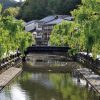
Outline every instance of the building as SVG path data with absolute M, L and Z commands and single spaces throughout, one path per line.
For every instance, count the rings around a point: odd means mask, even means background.
M 65 20 L 70 21 L 74 20 L 73 19 L 73 17 L 66 15 L 56 15 L 54 16 L 50 17 L 52 16 L 44 18 L 44 21 L 46 18 L 46 22 L 43 24 L 42 28 L 43 32 L 43 36 L 45 40 L 45 41 L 47 45 L 50 37 L 50 35 L 51 33 L 55 25 L 56 25 L 62 22 L 63 21 L 67 21 Z M 51 17 L 51 21 L 50 19 Z M 47 20 L 48 20 L 48 21 L 47 22 Z
M 30 32 L 32 33 L 35 38 L 36 42 L 37 45 L 41 45 L 42 41 L 42 32 L 43 34 L 42 29 L 42 21 L 37 20 L 33 20 L 25 24 L 25 31 Z
M 29 32 L 33 32 L 32 33 L 36 40 L 36 44 L 39 45 L 48 45 L 48 43 L 50 36 L 52 29 L 53 31 L 54 26 L 60 23 L 65 20 L 72 21 L 73 19 L 73 17 L 66 15 L 50 15 L 52 16 L 48 16 L 40 20 L 34 20 L 29 22 L 25 24 L 25 30 Z

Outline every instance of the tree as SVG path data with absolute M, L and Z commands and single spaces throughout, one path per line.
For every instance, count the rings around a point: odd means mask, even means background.
M 81 0 L 62 0 L 64 1 L 60 0 L 41 0 L 41 3 L 40 0 L 26 0 L 26 1 L 23 6 L 20 12 L 20 14 L 21 18 L 27 21 L 35 19 L 40 19 L 49 15 L 56 14 L 69 14 L 69 12 L 73 9 L 77 7 L 77 4 L 79 4 Z
M 72 22 L 64 21 L 63 22 L 55 26 L 50 36 L 50 41 L 49 41 L 51 45 L 62 46 L 64 46 L 68 45 L 68 41 L 69 35 L 67 34 L 69 30 L 67 29 L 69 29 Z
M 5 52 L 6 55 L 9 55 L 10 51 L 16 51 L 18 48 L 23 55 L 25 50 L 28 46 L 32 45 L 34 39 L 32 39 L 32 35 L 29 33 L 24 31 L 23 21 L 21 20 L 17 20 L 12 16 L 2 16 L 1 14 L 0 19 L 0 61 L 3 57 Z
M 59 38 L 60 37 L 61 37 L 65 35 L 66 35 L 66 39 L 67 45 L 71 47 L 75 51 L 79 52 L 80 51 L 87 51 L 87 53 L 92 52 L 94 57 L 96 57 L 97 54 L 100 54 L 100 45 L 99 47 L 100 41 L 100 27 L 99 29 L 100 23 L 100 3 L 96 2 L 98 1 L 92 0 L 82 0 L 82 5 L 77 8 L 79 9 L 75 9 L 75 10 L 71 12 L 73 17 L 75 18 L 74 22 L 69 24 L 69 23 L 63 23 L 57 26 L 60 29 L 56 30 L 55 27 L 51 35 L 50 41 L 51 45 L 53 44 L 52 40 L 53 36 L 58 39 L 56 36 L 57 36 L 58 32 L 57 34 L 58 30 L 59 30 L 60 34 Z M 64 33 L 63 32 L 64 28 L 65 29 L 69 29 Z M 64 24 L 65 24 L 66 27 L 64 27 Z M 63 27 L 61 28 L 59 27 Z M 56 35 L 54 35 L 55 33 Z
M 74 10 L 72 13 L 72 14 L 75 18 L 75 23 L 81 24 L 80 25 L 80 27 L 78 31 L 80 34 L 79 39 L 80 37 L 81 41 L 83 39 L 82 43 L 83 41 L 82 46 L 80 43 L 80 41 L 78 42 L 79 46 L 80 46 L 82 47 L 84 43 L 84 47 L 86 48 L 82 49 L 84 48 L 79 48 L 79 50 L 81 49 L 87 51 L 87 53 L 90 52 L 92 52 L 94 57 L 96 57 L 97 54 L 100 54 L 100 45 L 99 47 L 100 40 L 100 36 L 99 31 L 100 33 L 100 28 L 97 26 L 100 26 L 100 4 L 99 4 L 94 0 L 84 0 L 82 1 L 83 5 L 81 6 L 80 6 L 78 10 Z M 83 38 L 81 39 L 81 38 L 84 34 L 84 38 Z
M 18 7 L 11 7 L 9 8 L 4 10 L 3 15 L 4 16 L 10 16 L 17 17 L 19 13 L 20 8 Z

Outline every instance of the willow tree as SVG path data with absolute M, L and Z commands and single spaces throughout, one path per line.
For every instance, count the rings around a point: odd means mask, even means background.
M 77 31 L 76 30 L 76 34 L 78 32 L 79 33 L 79 37 L 76 39 L 82 40 L 80 41 L 82 42 L 78 41 L 78 43 L 77 43 L 80 48 L 77 48 L 80 50 L 81 49 L 88 52 L 92 52 L 94 57 L 98 54 L 100 54 L 100 45 L 99 47 L 100 41 L 100 27 L 99 29 L 100 23 L 100 4 L 95 0 L 83 0 L 82 3 L 82 7 L 81 5 L 78 9 L 73 11 L 72 14 L 73 15 L 75 19 L 75 23 L 79 24 L 81 26 L 79 26 Z M 84 48 L 81 47 L 85 46 L 84 47 Z
M 55 26 L 50 36 L 50 41 L 49 41 L 51 45 L 60 46 L 64 46 L 68 45 L 68 41 L 69 35 L 67 34 L 69 30 L 71 23 L 72 22 L 64 21 L 63 22 Z
M 3 13 L 3 16 L 10 16 L 17 17 L 19 13 L 20 8 L 18 7 L 10 7 L 6 9 L 5 9 Z
M 58 37 L 61 37 L 63 40 L 62 36 L 65 36 L 68 38 L 64 39 L 67 41 L 63 43 L 65 43 L 69 46 L 72 48 L 73 48 L 73 50 L 78 52 L 79 51 L 87 51 L 87 53 L 92 52 L 94 57 L 96 57 L 97 54 L 100 54 L 100 33 L 99 35 L 100 31 L 100 27 L 99 29 L 100 23 L 100 3 L 98 1 L 94 0 L 82 0 L 82 5 L 79 6 L 77 10 L 76 8 L 75 10 L 71 12 L 73 17 L 74 17 L 75 20 L 74 21 L 70 23 L 71 22 L 66 22 L 66 25 L 64 25 L 65 23 L 63 22 L 62 24 L 55 26 L 59 28 L 58 31 L 59 29 L 59 31 L 61 35 Z M 54 34 L 55 34 L 55 38 L 59 39 L 56 37 L 57 35 L 58 34 L 56 29 L 54 27 L 54 29 L 51 35 L 50 42 L 52 44 L 53 39 L 52 39 Z M 63 34 L 63 32 L 61 32 L 65 29 L 68 31 L 64 33 L 64 35 Z M 63 28 L 60 28 L 59 27 L 59 25 L 61 27 Z M 65 45 L 67 45 L 65 44 L 63 44 Z
M 1 60 L 4 55 L 5 52 L 6 55 L 10 55 L 8 54 L 12 51 L 16 51 L 18 48 L 23 55 L 25 49 L 30 45 L 32 45 L 32 43 L 34 39 L 32 39 L 32 35 L 29 33 L 24 31 L 23 21 L 21 20 L 17 20 L 12 16 L 2 16 L 1 14 L 0 19 L 0 58 Z

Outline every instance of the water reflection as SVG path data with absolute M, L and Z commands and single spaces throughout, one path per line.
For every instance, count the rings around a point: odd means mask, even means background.
M 23 71 L 23 73 L 18 77 L 9 85 L 0 93 L 0 100 L 99 100 L 93 93 L 92 95 L 90 90 L 89 92 L 83 85 L 82 87 L 77 85 L 76 78 L 71 76 L 73 75 L 69 73 L 37 73 L 31 72 L 31 73 L 27 71 Z M 53 60 L 53 61 L 51 60 L 52 64 L 56 61 L 60 62 L 62 62 L 57 60 L 60 60 L 58 56 L 56 59 L 56 56 L 51 56 L 51 55 L 47 57 L 47 55 L 43 56 L 44 55 L 38 55 L 34 54 L 35 56 L 35 57 L 32 55 L 33 56 L 26 59 L 33 64 L 34 63 L 33 60 L 35 60 L 35 65 L 39 62 L 44 62 L 40 59 L 42 59 L 46 60 L 45 61 L 46 64 L 48 60 L 47 58 L 49 57 L 49 59 L 54 59 Z M 34 59 L 38 59 L 39 57 L 39 60 L 37 61 Z M 66 59 L 62 57 L 61 57 L 61 59 Z
M 25 93 L 27 92 L 24 92 L 18 83 L 16 84 L 17 83 L 10 85 L 12 86 L 7 86 L 0 94 L 0 100 L 30 100 L 27 98 L 29 98 L 27 94 Z
M 33 73 L 23 72 L 13 83 L 5 88 L 1 94 L 0 92 L 0 100 L 91 100 L 96 100 L 96 98 L 94 99 L 94 96 L 92 95 L 90 95 L 90 92 L 86 90 L 88 89 L 82 87 L 78 87 L 74 84 L 70 75 L 71 74 L 58 74 L 48 73 L 50 74 L 36 73 L 35 74 Z
M 54 67 L 61 66 L 66 66 L 67 65 L 66 61 L 66 57 L 64 56 L 55 55 L 51 55 L 45 54 L 46 55 L 40 54 L 32 54 L 28 55 L 26 59 L 27 60 L 27 64 L 28 63 L 31 65 L 36 67 L 37 65 L 37 67 L 44 66 L 50 66 Z

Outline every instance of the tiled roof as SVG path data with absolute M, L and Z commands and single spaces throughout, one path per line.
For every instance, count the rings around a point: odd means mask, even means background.
M 70 21 L 74 18 L 68 15 L 50 15 L 52 16 L 48 16 L 40 20 L 33 20 L 27 23 L 25 23 L 25 29 L 26 31 L 30 31 L 35 29 L 35 23 L 38 23 L 40 25 L 53 25 L 58 24 L 62 22 L 63 20 L 67 21 L 66 20 Z
M 41 21 L 45 23 L 52 21 L 59 18 L 63 19 L 67 17 L 69 15 L 50 15 L 52 16 L 48 16 L 40 20 Z
M 66 20 L 70 21 L 74 19 L 74 17 L 70 16 L 66 17 L 63 19 Z
M 33 20 L 31 21 L 26 23 L 25 26 L 29 25 L 35 22 L 38 22 L 38 20 Z
M 44 21 L 44 25 L 48 25 L 57 24 L 61 23 L 63 20 L 68 20 L 69 21 L 73 20 L 73 17 L 72 17 L 68 15 L 51 15 L 53 16 L 48 16 L 44 18 L 41 20 L 39 21 Z
M 57 19 L 56 19 L 45 24 L 45 25 L 49 25 L 58 24 L 62 22 L 64 20 L 60 18 L 59 18 Z
M 45 23 L 46 23 L 55 19 L 55 16 L 51 15 L 53 16 L 48 16 L 40 20 L 41 21 Z

